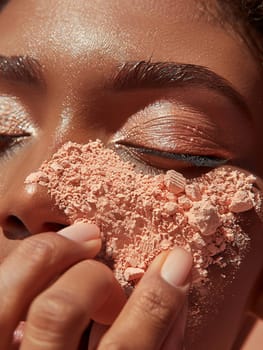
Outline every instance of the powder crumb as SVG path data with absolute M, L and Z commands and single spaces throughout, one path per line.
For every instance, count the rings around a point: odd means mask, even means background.
M 175 214 L 178 208 L 178 205 L 174 202 L 168 202 L 164 204 L 163 208 L 164 212 L 168 214 L 168 215 L 172 215 Z
M 189 224 L 193 226 L 200 231 L 201 234 L 205 236 L 213 235 L 216 231 L 216 230 L 220 225 L 220 220 L 216 207 L 211 204 L 207 199 L 202 200 L 204 201 L 194 203 L 189 212 L 186 212 L 188 219 Z
M 202 197 L 199 185 L 197 184 L 194 184 L 190 185 L 186 185 L 185 188 L 185 193 L 187 197 L 193 201 L 200 201 Z
M 180 246 L 191 252 L 194 261 L 193 276 L 193 286 L 199 286 L 209 278 L 208 268 L 211 264 L 223 268 L 227 265 L 223 254 L 227 254 L 227 264 L 238 268 L 244 252 L 248 246 L 249 238 L 240 226 L 235 214 L 255 208 L 260 212 L 262 198 L 254 189 L 255 178 L 240 171 L 225 167 L 213 170 L 197 178 L 187 179 L 177 171 L 169 170 L 165 173 L 153 176 L 139 172 L 131 162 L 125 161 L 112 149 L 107 148 L 99 139 L 83 145 L 71 142 L 66 143 L 49 160 L 44 162 L 38 171 L 27 178 L 25 183 L 45 186 L 57 206 L 67 215 L 70 223 L 81 221 L 98 224 L 103 238 L 103 249 L 97 258 L 112 267 L 116 277 L 125 290 L 129 293 L 157 254 L 165 250 Z
M 238 190 L 234 195 L 231 200 L 231 202 L 229 206 L 229 210 L 235 213 L 238 213 L 247 211 L 253 208 L 254 206 L 253 200 L 251 197 L 251 196 L 250 192 L 242 190 Z
M 182 174 L 173 170 L 168 170 L 165 175 L 164 179 L 164 183 L 168 190 L 173 193 L 178 194 L 184 191 L 186 183 L 186 180 Z
M 34 183 L 38 183 L 43 182 L 43 183 L 48 182 L 48 176 L 42 171 L 38 171 L 33 173 L 32 173 L 26 178 L 25 183 L 26 184 L 30 185 Z
M 138 280 L 139 279 L 143 276 L 145 271 L 144 270 L 140 268 L 128 267 L 124 272 L 124 276 L 125 280 L 129 282 L 130 281 Z

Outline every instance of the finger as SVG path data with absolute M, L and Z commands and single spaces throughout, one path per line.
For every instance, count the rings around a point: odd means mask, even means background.
M 7 349 L 14 350 L 18 350 L 22 341 L 23 337 L 25 322 L 23 321 L 22 320 L 19 324 L 19 325 L 15 330 L 13 334 L 13 341 L 11 345 L 11 346 L 12 347 Z
M 85 348 L 85 350 L 93 350 L 97 349 L 99 343 L 104 334 L 109 330 L 110 326 L 103 325 L 96 323 L 95 322 L 91 330 L 88 344 L 88 348 Z
M 184 348 L 184 337 L 187 318 L 188 304 L 187 299 L 175 320 L 173 326 L 171 327 L 169 332 L 163 344 L 162 345 L 161 349 L 166 350 L 183 350 Z
M 72 265 L 80 261 L 94 256 L 100 248 L 101 244 L 99 237 L 99 231 L 95 225 L 79 224 L 63 229 L 59 234 L 51 233 L 38 234 L 22 241 L 18 248 L 9 255 L 0 266 L 0 298 L 1 302 L 0 315 L 0 332 L 1 336 L 0 349 L 6 350 L 12 339 L 13 332 L 27 310 L 33 298 L 49 284 L 55 278 L 62 273 Z M 72 240 L 66 239 L 63 235 L 68 237 L 72 234 Z M 73 240 L 82 241 L 87 241 L 81 244 Z
M 64 274 L 50 287 L 36 298 L 30 307 L 26 324 L 24 336 L 20 350 L 60 350 L 68 349 L 73 350 L 77 349 L 81 336 L 88 324 L 91 318 L 101 323 L 111 323 L 120 311 L 126 299 L 124 293 L 108 267 L 96 261 L 90 260 L 86 260 L 73 266 Z
M 110 329 L 103 338 L 98 348 L 99 350 L 114 349 L 141 349 L 148 350 L 160 349 L 162 344 L 182 307 L 185 301 L 188 288 L 187 279 L 192 266 L 192 258 L 190 254 L 181 248 L 176 248 L 169 253 L 166 259 L 164 254 L 160 255 L 151 266 L 114 323 Z

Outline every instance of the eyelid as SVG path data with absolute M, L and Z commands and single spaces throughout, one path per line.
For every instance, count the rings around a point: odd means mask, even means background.
M 6 95 L 2 95 L 0 98 L 0 160 L 5 161 L 12 158 L 18 149 L 34 134 L 36 129 L 30 117 L 30 115 L 25 108 L 18 98 L 12 96 Z
M 10 135 L 17 136 L 21 135 L 26 136 L 30 135 L 34 133 L 34 128 L 31 120 L 28 113 L 20 101 L 16 98 L 11 96 L 4 95 L 0 97 L 0 134 L 5 135 Z
M 171 153 L 195 155 L 206 156 L 213 156 L 224 159 L 228 159 L 233 157 L 233 154 L 218 140 L 215 135 L 217 131 L 216 126 L 211 123 L 208 123 L 200 127 L 195 124 L 194 116 L 191 116 L 187 119 L 178 115 L 165 115 L 163 116 L 149 116 L 143 120 L 137 116 L 132 116 L 130 121 L 128 121 L 121 130 L 116 133 L 112 139 L 112 142 L 120 144 L 149 149 L 159 150 L 163 152 Z
M 130 115 L 122 127 L 112 140 L 117 141 L 126 141 L 150 148 L 160 149 L 172 152 L 175 147 L 178 153 L 189 153 L 200 154 L 213 153 L 223 158 L 238 158 L 244 154 L 248 154 L 253 144 L 251 125 L 248 124 L 233 107 L 217 98 L 213 95 L 207 93 L 193 94 L 193 91 L 187 89 L 179 93 L 175 91 L 168 91 L 160 97 L 154 94 L 152 102 L 138 108 L 134 114 Z M 234 137 L 232 130 L 236 130 Z M 244 143 L 244 136 L 246 140 Z
M 175 100 L 159 100 L 132 115 L 117 133 L 112 137 L 111 142 L 118 148 L 129 154 L 132 162 L 144 164 L 144 166 L 162 170 L 170 168 L 186 170 L 184 169 L 203 168 L 212 168 L 221 166 L 236 158 L 236 153 L 230 146 L 225 131 L 222 127 L 222 123 L 218 119 L 220 114 L 217 110 L 217 117 L 214 116 L 215 108 L 199 110 L 189 105 L 183 105 Z M 223 117 L 228 118 L 228 114 Z

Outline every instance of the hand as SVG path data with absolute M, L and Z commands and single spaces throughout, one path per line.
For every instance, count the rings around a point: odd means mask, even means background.
M 188 276 L 192 266 L 192 259 L 189 253 L 180 248 L 176 248 L 169 253 L 163 253 L 157 257 L 151 265 L 112 326 L 107 328 L 96 325 L 92 331 L 89 350 L 105 350 L 132 349 L 155 350 L 159 349 L 168 350 L 180 350 L 184 349 L 184 332 L 186 323 L 187 311 L 187 294 L 189 286 L 189 281 Z
M 55 349 L 56 333 L 64 338 L 63 331 L 74 338 L 74 334 L 69 334 L 67 326 L 71 326 L 69 322 L 75 321 L 86 307 L 82 302 L 81 296 L 83 292 L 82 283 L 91 287 L 90 298 L 95 308 L 94 295 L 95 291 L 101 291 L 100 295 L 96 293 L 96 300 L 100 303 L 104 303 L 106 298 L 111 295 L 119 296 L 108 313 L 104 315 L 107 322 L 111 322 L 119 312 L 125 300 L 121 288 L 113 277 L 112 272 L 105 266 L 88 259 L 95 256 L 101 248 L 101 241 L 99 231 L 95 225 L 79 224 L 60 230 L 59 234 L 51 233 L 38 234 L 22 241 L 19 245 L 3 262 L 0 267 L 0 350 L 7 350 L 16 348 L 11 346 L 14 331 L 21 320 L 27 320 L 25 330 L 24 339 L 21 346 L 22 349 L 43 349 L 48 348 Z M 86 267 L 84 277 L 78 272 L 83 272 L 83 266 Z M 78 291 L 74 296 L 74 286 Z M 82 261 L 83 265 L 77 265 Z
M 28 310 L 24 336 L 20 349 L 35 350 L 77 349 L 81 335 L 91 319 L 103 324 L 113 324 L 101 340 L 93 330 L 90 349 L 121 349 L 176 349 L 175 345 L 182 343 L 185 318 L 185 309 L 184 304 L 187 286 L 175 287 L 171 284 L 182 285 L 191 267 L 191 257 L 179 248 L 170 253 L 164 263 L 166 255 L 163 254 L 156 259 L 118 317 L 119 313 L 125 302 L 125 296 L 110 270 L 101 263 L 88 259 L 94 255 L 99 245 L 95 240 L 81 245 L 54 234 L 40 234 L 23 242 L 18 249 L 5 260 L 0 269 L 0 297 L 3 302 L 0 317 L 1 349 L 11 349 L 12 332 Z M 175 273 L 173 278 L 167 267 L 174 263 L 176 268 L 177 258 L 185 271 Z M 82 236 L 80 227 L 72 227 L 64 230 L 64 235 L 73 230 L 72 237 Z M 12 273 L 15 268 L 17 273 Z M 31 259 L 26 258 L 32 255 Z

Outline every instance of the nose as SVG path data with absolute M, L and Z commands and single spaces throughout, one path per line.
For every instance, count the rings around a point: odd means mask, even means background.
M 49 231 L 55 231 L 55 232 L 69 224 L 68 220 L 64 214 L 64 213 L 59 210 L 48 193 L 46 188 L 38 185 L 29 185 L 23 184 L 20 189 L 11 195 L 9 201 L 0 212 L 0 219 L 1 225 L 6 236 L 11 239 L 21 239 L 27 236 Z

